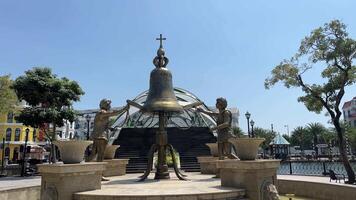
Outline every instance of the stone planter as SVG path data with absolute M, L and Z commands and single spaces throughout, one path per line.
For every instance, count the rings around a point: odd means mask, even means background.
M 104 158 L 105 159 L 113 159 L 115 156 L 115 154 L 118 147 L 119 149 L 120 145 L 107 145 L 105 149 Z
M 206 156 L 199 156 L 201 157 L 197 157 L 198 163 L 200 163 L 200 167 L 202 175 L 203 174 L 217 174 L 218 171 L 216 167 L 216 162 L 218 161 L 218 157 Z
M 255 160 L 257 156 L 259 145 L 266 139 L 262 138 L 230 138 L 229 141 L 230 142 L 233 144 L 237 152 L 236 151 L 238 158 L 239 156 L 240 160 Z
M 212 156 L 214 157 L 218 157 L 218 143 L 206 143 L 206 144 L 209 148 Z
M 116 176 L 121 176 L 126 174 L 126 167 L 128 163 L 128 159 L 107 159 L 109 160 L 104 160 L 105 163 L 107 163 L 103 172 L 103 176 L 105 177 Z
M 58 147 L 60 152 L 61 158 L 64 164 L 73 164 L 82 162 L 84 159 L 84 154 L 86 149 L 89 145 L 93 143 L 93 141 L 75 140 L 57 140 L 59 141 L 55 141 L 52 143 Z

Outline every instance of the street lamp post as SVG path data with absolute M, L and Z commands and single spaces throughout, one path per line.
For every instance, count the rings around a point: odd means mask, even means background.
M 255 137 L 254 130 L 254 126 L 255 122 L 252 120 L 250 121 L 251 127 L 251 135 L 253 139 Z
M 86 115 L 86 118 L 85 116 L 87 123 L 87 132 L 86 139 L 89 140 L 90 136 L 90 123 L 91 117 L 88 113 L 88 115 Z
M 27 167 L 25 167 L 27 163 L 26 162 L 26 158 L 27 144 L 28 140 L 29 128 L 26 128 L 25 133 L 26 131 L 25 142 L 23 151 L 22 166 L 21 175 L 22 177 L 25 176 L 26 168 Z
M 251 137 L 250 132 L 250 121 L 249 121 L 251 114 L 247 111 L 245 114 L 246 120 L 247 118 L 247 122 L 248 128 L 247 126 L 248 130 L 248 137 L 250 138 Z
M 289 125 L 285 125 L 283 126 L 287 128 L 287 133 L 288 137 L 290 137 L 289 132 Z
M 2 143 L 2 161 L 1 170 L 1 174 L 3 174 L 5 165 L 4 166 L 5 162 L 4 164 L 5 160 L 5 138 L 4 136 Z
M 88 115 L 86 115 L 86 118 L 85 116 L 87 123 L 87 132 L 86 139 L 89 140 L 90 138 L 90 123 L 91 117 L 88 113 Z M 89 147 L 87 147 L 86 152 L 86 156 L 89 157 Z

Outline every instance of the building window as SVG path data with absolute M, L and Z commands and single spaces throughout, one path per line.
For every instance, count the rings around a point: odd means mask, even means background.
M 20 136 L 21 130 L 18 128 L 16 128 L 15 131 L 15 137 L 14 141 L 20 141 Z
M 5 149 L 5 157 L 7 157 L 7 159 L 10 155 L 10 149 L 11 148 L 7 147 Z
M 6 141 L 11 141 L 12 129 L 11 128 L 7 128 L 6 133 Z
M 61 131 L 60 130 L 58 134 L 61 139 L 63 136 L 63 132 Z
M 7 116 L 7 123 L 13 123 L 13 120 L 14 116 L 13 112 L 9 112 Z
M 36 142 L 37 132 L 36 134 L 36 129 L 33 129 L 33 136 L 32 134 L 33 138 L 32 140 L 34 141 L 32 142 Z
M 15 147 L 13 153 L 13 161 L 14 161 L 18 160 L 19 154 L 19 148 L 17 147 Z
M 356 127 L 356 120 L 354 120 L 354 127 Z

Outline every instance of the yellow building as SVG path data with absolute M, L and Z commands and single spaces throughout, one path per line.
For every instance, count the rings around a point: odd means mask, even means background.
M 28 146 L 36 143 L 38 135 L 37 130 L 33 128 L 25 126 L 21 123 L 16 122 L 14 118 L 14 113 L 10 112 L 5 114 L 0 114 L 0 142 L 1 146 L 0 151 L 0 163 L 4 154 L 6 159 L 7 158 L 9 162 L 15 162 L 21 158 L 25 142 L 26 132 L 27 127 L 29 129 L 28 140 Z M 5 150 L 3 154 L 3 151 L 3 139 L 5 139 Z

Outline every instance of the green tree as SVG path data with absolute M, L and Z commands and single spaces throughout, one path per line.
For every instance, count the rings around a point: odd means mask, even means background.
M 326 130 L 325 126 L 324 126 L 320 123 L 310 123 L 307 125 L 307 129 L 308 131 L 313 137 L 314 150 L 315 150 L 317 156 L 319 155 L 318 148 L 316 145 L 320 143 L 323 134 Z
M 356 129 L 355 127 L 351 127 L 349 123 L 345 122 L 344 124 L 343 122 L 343 127 L 345 128 L 345 132 L 348 139 L 349 144 L 351 149 L 351 152 L 355 152 L 356 150 Z
M 299 126 L 292 130 L 291 135 L 290 142 L 292 146 L 300 146 L 301 151 L 304 152 L 305 149 L 309 149 L 312 145 L 313 136 L 308 131 L 305 127 Z
M 11 80 L 9 75 L 4 75 L 6 76 L 0 76 L 0 114 L 4 114 L 15 110 L 16 106 L 18 102 L 17 97 L 15 92 L 12 88 L 13 81 Z
M 244 134 L 245 136 L 245 134 L 240 127 L 233 127 L 232 131 L 233 129 L 233 134 L 237 137 L 243 137 Z
M 272 130 L 264 129 L 259 127 L 255 127 L 257 128 L 254 128 L 254 133 L 257 138 L 265 138 L 265 140 L 261 146 L 262 148 L 266 149 L 270 146 L 269 145 L 276 135 L 275 132 L 270 131 Z
M 335 130 L 333 129 L 335 128 L 328 128 L 322 133 L 321 137 L 322 141 L 324 144 L 335 143 L 335 142 L 337 139 L 336 140 L 336 135 L 337 135 Z
M 73 101 L 79 101 L 80 97 L 84 93 L 77 82 L 64 78 L 58 78 L 57 75 L 53 74 L 50 68 L 34 68 L 25 72 L 25 74 L 17 78 L 14 83 L 13 86 L 17 95 L 20 100 L 25 100 L 30 106 L 23 109 L 16 119 L 26 125 L 41 129 L 46 133 L 47 137 L 51 142 L 56 139 L 56 127 L 64 126 L 64 119 L 73 122 L 75 119 L 75 113 L 72 107 Z M 55 162 L 55 151 L 52 143 L 52 149 L 51 154 L 52 162 Z M 49 128 L 48 124 L 51 124 L 53 128 L 51 135 L 49 132 Z
M 356 66 L 352 64 L 356 56 L 356 41 L 349 37 L 346 31 L 346 25 L 337 20 L 334 20 L 312 31 L 310 35 L 304 38 L 301 43 L 298 53 L 289 60 L 284 60 L 272 70 L 271 77 L 267 78 L 264 85 L 267 89 L 279 82 L 283 82 L 286 88 L 295 87 L 300 87 L 305 94 L 297 99 L 299 102 L 303 102 L 309 111 L 320 113 L 324 108 L 330 117 L 332 123 L 335 128 L 340 145 L 339 146 L 342 161 L 348 176 L 349 183 L 355 182 L 355 174 L 346 155 L 345 146 L 344 131 L 340 124 L 340 118 L 342 113 L 340 110 L 340 104 L 345 93 L 345 87 L 349 86 L 355 83 L 356 79 Z M 314 67 L 323 68 L 321 76 L 325 81 L 320 84 L 310 84 L 306 83 L 302 75 Z

